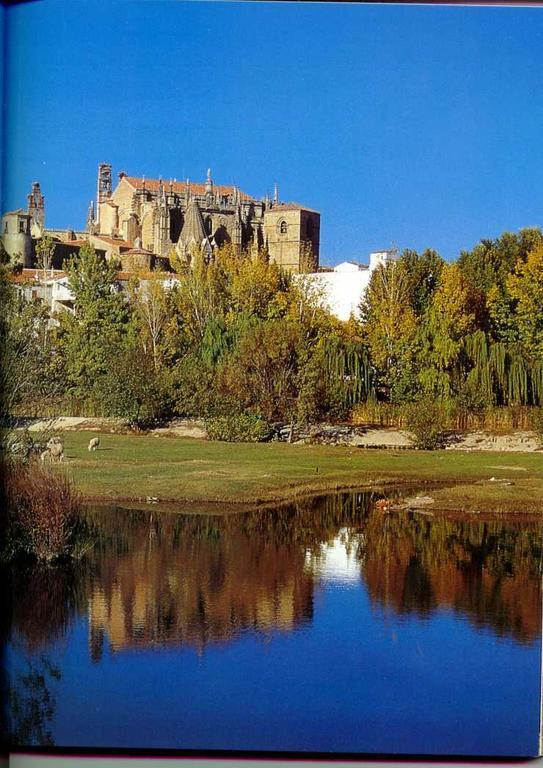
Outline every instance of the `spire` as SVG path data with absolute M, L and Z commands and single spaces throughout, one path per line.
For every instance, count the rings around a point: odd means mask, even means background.
M 276 182 L 274 185 L 274 189 L 273 200 L 274 204 L 277 204 L 279 202 L 279 198 L 278 185 Z
M 159 177 L 159 184 L 157 197 L 157 201 L 158 205 L 162 207 L 166 207 L 166 194 L 164 185 L 161 177 Z
M 205 184 L 205 191 L 206 195 L 212 195 L 213 191 L 213 182 L 211 174 L 211 170 L 209 167 L 207 170 L 207 176 Z
M 180 238 L 187 244 L 194 243 L 200 247 L 204 239 L 207 239 L 202 215 L 196 199 L 191 199 L 187 207 L 183 227 L 181 231 Z
M 95 223 L 94 203 L 91 199 L 88 211 L 86 223 L 86 231 L 90 234 L 94 233 Z
M 32 222 L 38 224 L 43 228 L 45 221 L 45 217 L 44 196 L 42 195 L 39 182 L 33 182 L 32 184 L 31 193 L 27 196 L 28 206 L 28 213 L 32 218 Z

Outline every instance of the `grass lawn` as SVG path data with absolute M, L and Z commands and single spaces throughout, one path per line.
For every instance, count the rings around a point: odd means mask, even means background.
M 367 450 L 345 446 L 291 445 L 282 443 L 234 444 L 150 435 L 132 435 L 69 431 L 64 433 L 65 468 L 87 500 L 144 500 L 148 495 L 166 501 L 250 503 L 290 499 L 298 495 L 352 487 L 375 486 L 387 484 L 441 482 L 456 484 L 455 488 L 437 489 L 431 493 L 440 507 L 468 510 L 485 510 L 529 512 L 543 511 L 543 453 L 498 453 L 484 452 Z M 89 453 L 87 449 L 90 438 L 99 435 L 101 442 L 98 452 Z M 488 482 L 490 477 L 514 481 L 511 486 Z

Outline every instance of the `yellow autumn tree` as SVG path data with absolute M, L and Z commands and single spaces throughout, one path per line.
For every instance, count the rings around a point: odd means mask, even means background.
M 539 246 L 530 253 L 525 261 L 518 260 L 514 273 L 508 277 L 507 284 L 510 295 L 516 302 L 516 314 L 517 326 L 520 340 L 526 352 L 532 357 L 539 360 L 543 359 L 543 246 Z

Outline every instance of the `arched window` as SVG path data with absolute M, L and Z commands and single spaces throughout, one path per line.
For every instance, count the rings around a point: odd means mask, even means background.
M 206 218 L 204 223 L 205 231 L 208 236 L 212 235 L 213 231 L 212 217 L 208 216 Z
M 288 229 L 288 226 L 286 221 L 285 220 L 281 220 L 279 224 L 279 230 L 280 234 L 286 234 Z

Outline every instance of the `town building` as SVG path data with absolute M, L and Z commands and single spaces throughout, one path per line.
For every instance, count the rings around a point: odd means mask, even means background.
M 317 272 L 297 276 L 297 279 L 307 281 L 311 286 L 316 299 L 340 320 L 347 321 L 352 314 L 355 318 L 360 318 L 360 307 L 373 273 L 380 266 L 398 259 L 398 252 L 395 248 L 389 250 L 377 251 L 370 254 L 369 265 L 363 265 L 353 261 L 345 261 L 332 268 L 323 267 Z
M 263 258 L 296 275 L 296 279 L 309 281 L 318 300 L 341 320 L 359 316 L 361 303 L 374 269 L 399 257 L 395 249 L 370 253 L 369 266 L 347 260 L 334 267 L 319 267 L 320 249 L 320 214 L 306 205 L 280 202 L 277 185 L 272 198 L 253 198 L 235 186 L 215 185 L 209 169 L 204 183 L 134 177 L 120 171 L 117 186 L 113 189 L 111 164 L 101 163 L 98 168 L 96 201 L 91 202 L 88 212 L 86 230 L 48 229 L 45 223 L 45 200 L 38 182 L 33 182 L 26 211 L 21 209 L 3 214 L 1 224 L 2 242 L 12 262 L 19 265 L 13 281 L 26 296 L 44 299 L 55 310 L 73 308 L 65 270 L 70 259 L 88 242 L 106 259 L 118 265 L 119 275 L 157 271 L 168 273 L 173 259 L 189 264 L 197 250 L 211 260 L 216 249 L 229 242 L 237 249 Z M 53 253 L 49 264 L 43 265 L 37 257 L 39 242 L 45 235 L 53 241 Z M 128 281 L 119 277 L 120 287 Z M 166 273 L 164 279 L 175 279 Z
M 261 256 L 291 272 L 317 270 L 319 266 L 320 234 L 320 214 L 306 205 L 280 202 L 276 184 L 273 197 L 254 198 L 234 186 L 215 185 L 209 169 L 204 183 L 136 177 L 120 172 L 114 190 L 111 164 L 101 163 L 98 168 L 96 200 L 89 205 L 85 231 L 49 229 L 45 225 L 45 200 L 38 181 L 33 183 L 26 211 L 22 209 L 4 214 L 2 218 L 2 242 L 11 259 L 28 269 L 36 264 L 36 244 L 45 234 L 54 241 L 53 267 L 61 270 L 70 256 L 76 254 L 84 242 L 89 241 L 109 259 L 114 259 L 125 269 L 169 269 L 171 256 L 189 264 L 195 252 L 201 250 L 209 260 L 214 250 L 229 242 L 240 252 L 245 251 Z

